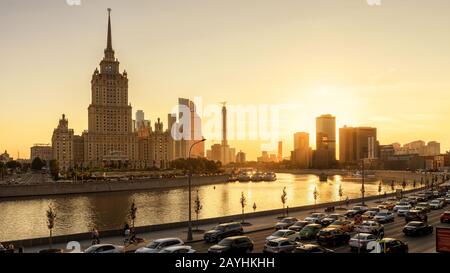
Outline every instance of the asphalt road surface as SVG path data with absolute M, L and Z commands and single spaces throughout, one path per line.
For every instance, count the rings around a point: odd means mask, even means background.
M 399 239 L 408 244 L 410 253 L 436 253 L 435 247 L 436 243 L 435 236 L 435 229 L 432 234 L 420 237 L 408 237 L 403 234 L 402 230 L 406 223 L 405 222 L 404 217 L 395 216 L 395 222 L 384 224 L 385 234 L 385 238 L 387 237 Z M 276 230 L 271 229 L 268 230 L 245 234 L 248 236 L 255 242 L 253 253 L 261 253 L 263 250 L 265 242 L 265 238 L 270 235 Z M 449 205 L 443 209 L 431 211 L 428 215 L 428 223 L 434 227 L 439 226 L 446 226 L 450 227 L 450 224 L 440 224 L 440 216 L 444 211 L 450 207 Z M 207 252 L 209 247 L 214 244 L 203 242 L 197 242 L 190 245 L 198 252 L 203 253 Z M 329 247 L 339 253 L 349 253 L 351 248 L 347 245 L 343 245 L 335 248 Z M 315 243 L 315 241 L 300 241 L 303 243 Z M 274 225 L 276 221 L 274 217 Z M 352 235 L 356 233 L 353 231 Z

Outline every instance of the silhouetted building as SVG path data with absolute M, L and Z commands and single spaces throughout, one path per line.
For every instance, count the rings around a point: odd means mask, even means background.
M 330 114 L 326 114 L 316 118 L 316 150 L 314 153 L 314 167 L 322 169 L 323 168 L 328 168 L 335 164 L 336 158 L 336 118 Z
M 309 143 L 309 134 L 304 132 L 299 132 L 294 134 L 294 149 L 291 153 L 291 161 L 298 167 L 304 169 L 309 168 L 311 164 L 311 149 Z

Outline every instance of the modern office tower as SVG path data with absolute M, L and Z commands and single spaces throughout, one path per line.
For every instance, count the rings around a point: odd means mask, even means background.
M 375 159 L 378 155 L 377 129 L 370 127 L 349 127 L 345 126 L 339 129 L 339 161 L 344 164 L 354 164 L 363 159 Z
M 325 115 L 322 115 L 316 118 L 316 142 L 315 163 L 315 167 L 320 168 L 329 168 L 336 160 L 336 118 L 329 114 Z
M 277 161 L 280 162 L 283 160 L 283 143 L 284 142 L 280 141 L 278 143 L 278 150 L 277 157 Z
M 299 132 L 294 134 L 294 149 L 291 154 L 291 161 L 297 166 L 304 169 L 309 168 L 311 163 L 311 150 L 309 142 L 309 134 L 305 132 Z
M 179 98 L 179 121 L 186 120 L 188 124 L 181 124 L 179 132 L 186 136 L 176 142 L 176 158 L 187 158 L 189 155 L 189 151 L 192 145 L 196 142 L 202 140 L 203 136 L 201 126 L 201 119 L 197 112 L 196 106 L 193 102 L 188 99 L 183 98 Z M 205 151 L 205 143 L 203 142 L 194 146 L 191 153 L 191 157 L 204 157 Z M 189 115 L 185 120 L 184 113 Z M 184 110 L 188 109 L 187 114 Z
M 240 151 L 241 152 L 237 153 L 236 158 L 236 163 L 245 163 L 246 161 L 246 154 L 244 152 Z

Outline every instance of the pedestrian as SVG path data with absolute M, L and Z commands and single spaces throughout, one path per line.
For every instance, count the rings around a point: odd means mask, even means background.
M 99 232 L 98 231 L 96 228 L 93 228 L 92 233 L 92 245 L 99 244 L 100 244 Z
M 128 223 L 125 223 L 123 231 L 123 236 L 126 237 L 129 235 L 129 231 L 130 227 Z M 127 233 L 128 230 L 128 235 Z

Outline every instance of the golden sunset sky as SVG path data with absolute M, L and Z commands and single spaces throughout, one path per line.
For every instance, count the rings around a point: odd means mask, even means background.
M 158 116 L 166 123 L 167 114 L 177 102 L 177 98 L 201 96 L 205 105 L 226 101 L 231 105 L 288 104 L 293 108 L 281 116 L 281 138 L 285 143 L 284 156 L 292 149 L 292 134 L 297 131 L 315 132 L 315 116 L 330 113 L 337 117 L 337 126 L 376 126 L 381 144 L 396 142 L 404 143 L 419 139 L 427 141 L 434 140 L 441 142 L 443 151 L 450 149 L 450 15 L 450 0 L 382 0 L 381 6 L 369 6 L 365 0 L 133 0 L 81 0 L 81 6 L 68 6 L 65 0 L 1 0 L 0 6 L 0 151 L 7 150 L 13 156 L 28 157 L 30 147 L 35 143 L 50 143 L 52 133 L 62 113 L 68 117 L 70 126 L 78 135 L 87 128 L 87 108 L 90 103 L 90 79 L 102 56 L 106 45 L 107 7 L 112 9 L 113 45 L 122 70 L 126 69 L 130 78 L 129 97 L 134 111 L 142 109 L 153 124 Z M 247 152 L 249 159 L 254 159 L 260 152 L 259 142 L 232 142 L 234 146 Z

